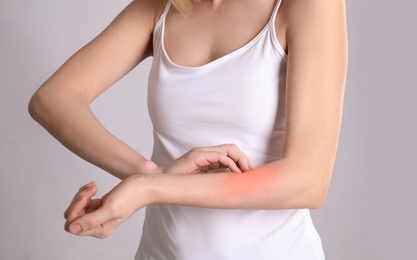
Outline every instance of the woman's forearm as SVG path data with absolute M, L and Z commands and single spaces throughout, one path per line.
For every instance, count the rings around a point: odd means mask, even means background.
M 98 120 L 92 112 L 87 101 L 82 96 L 70 91 L 55 89 L 51 85 L 38 90 L 32 98 L 29 105 L 29 111 L 32 117 L 38 122 L 61 143 L 73 152 L 85 160 L 94 164 L 110 173 L 116 177 L 121 179 L 140 172 L 149 172 L 155 165 L 133 149 L 110 133 Z
M 243 173 L 220 173 L 189 175 L 159 175 L 145 176 L 145 184 L 157 204 L 173 204 L 202 207 L 233 209 L 273 209 L 318 208 L 323 203 L 328 184 L 325 180 L 321 182 L 308 173 L 304 172 L 300 172 L 293 167 L 289 166 L 284 160 L 280 160 L 261 167 L 247 171 Z
M 324 178 L 317 178 L 319 175 L 297 169 L 284 160 L 280 160 L 264 166 L 241 173 L 176 174 L 138 174 L 130 176 L 122 181 L 103 197 L 95 200 L 100 206 L 91 206 L 86 202 L 95 195 L 97 188 L 94 184 L 89 184 L 81 188 L 74 198 L 66 213 L 66 230 L 76 235 L 104 238 L 111 234 L 115 228 L 125 221 L 139 209 L 152 204 L 171 204 L 200 207 L 230 209 L 284 209 L 317 208 L 323 203 L 328 184 Z M 91 212 L 87 213 L 90 207 Z

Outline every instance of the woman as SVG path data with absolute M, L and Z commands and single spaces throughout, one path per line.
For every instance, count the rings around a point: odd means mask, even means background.
M 141 240 L 136 259 L 324 259 L 320 239 L 311 221 L 309 210 L 318 208 L 324 202 L 333 168 L 339 135 L 347 61 L 347 42 L 344 0 L 182 0 L 162 2 L 151 0 L 135 0 L 95 39 L 70 58 L 34 95 L 28 107 L 31 115 L 70 150 L 122 180 L 118 185 L 101 199 L 92 199 L 97 189 L 93 182 L 82 187 L 65 213 L 67 231 L 77 235 L 104 238 L 141 207 L 148 206 Z M 96 97 L 151 54 L 154 58 L 149 80 L 148 106 L 154 129 L 154 151 L 150 161 L 108 132 L 93 115 L 88 106 Z

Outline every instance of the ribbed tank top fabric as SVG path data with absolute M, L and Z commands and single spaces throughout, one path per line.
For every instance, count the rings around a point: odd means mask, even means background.
M 234 143 L 248 156 L 255 167 L 280 159 L 285 135 L 285 105 L 287 56 L 277 40 L 275 32 L 275 18 L 282 0 L 278 0 L 269 21 L 258 35 L 242 47 L 204 65 L 195 67 L 182 66 L 171 61 L 164 47 L 164 38 L 165 18 L 172 4 L 169 0 L 155 27 L 153 38 L 154 56 L 148 83 L 148 109 L 153 126 L 154 144 L 152 159 L 157 165 L 165 165 L 195 147 Z M 309 210 L 305 209 L 291 210 L 255 210 L 217 209 L 162 204 L 147 206 L 141 240 L 135 260 L 180 260 L 247 259 L 319 260 L 324 259 L 321 241 L 312 222 Z

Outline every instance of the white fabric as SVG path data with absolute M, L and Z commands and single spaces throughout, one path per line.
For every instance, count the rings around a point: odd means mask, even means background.
M 285 132 L 285 105 L 286 55 L 276 39 L 274 22 L 281 0 L 277 4 L 269 22 L 255 38 L 244 46 L 214 61 L 200 67 L 188 67 L 177 65 L 170 60 L 165 50 L 163 41 L 165 18 L 171 4 L 169 1 L 155 28 L 153 41 L 154 59 L 149 79 L 148 102 L 150 116 L 154 127 L 154 148 L 152 160 L 159 165 L 163 165 L 177 158 L 194 147 L 216 145 L 226 143 L 234 143 L 249 157 L 255 167 L 279 159 L 281 155 Z M 320 239 L 312 223 L 309 210 L 224 210 L 172 205 L 152 205 L 147 208 L 141 241 L 135 260 L 163 260 L 236 259 L 240 260 L 252 259 L 315 260 L 324 258 Z

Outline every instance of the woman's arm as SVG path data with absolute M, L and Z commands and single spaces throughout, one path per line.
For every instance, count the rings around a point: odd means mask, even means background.
M 344 0 L 292 0 L 287 10 L 288 19 L 287 40 L 288 44 L 287 107 L 287 132 L 282 159 L 241 174 L 233 174 L 223 173 L 207 175 L 183 176 L 171 175 L 143 177 L 146 186 L 150 188 L 156 203 L 164 203 L 221 208 L 248 208 L 271 209 L 306 208 L 318 208 L 324 201 L 330 180 L 335 159 L 341 122 L 343 99 L 347 65 L 347 38 Z
M 52 77 L 47 80 L 33 96 L 29 104 L 29 111 L 33 118 L 38 122 L 57 139 L 74 153 L 121 179 L 139 172 L 149 172 L 156 166 L 151 162 L 147 161 L 142 155 L 115 137 L 99 122 L 90 109 L 89 105 L 95 98 L 132 69 L 141 61 L 149 55 L 151 36 L 155 22 L 164 8 L 158 1 L 148 0 L 136 0 L 131 3 L 101 34 L 71 57 Z
M 287 13 L 288 21 L 286 34 L 288 46 L 287 105 L 287 135 L 282 159 L 241 174 L 221 173 L 214 174 L 182 175 L 171 174 L 161 175 L 135 175 L 121 182 L 102 200 L 102 206 L 91 213 L 67 223 L 70 231 L 75 234 L 104 237 L 138 209 L 149 204 L 162 203 L 219 208 L 275 209 L 318 208 L 324 201 L 330 180 L 336 154 L 342 114 L 343 97 L 347 65 L 347 36 L 344 0 L 287 0 Z M 85 197 L 93 194 L 85 191 Z

